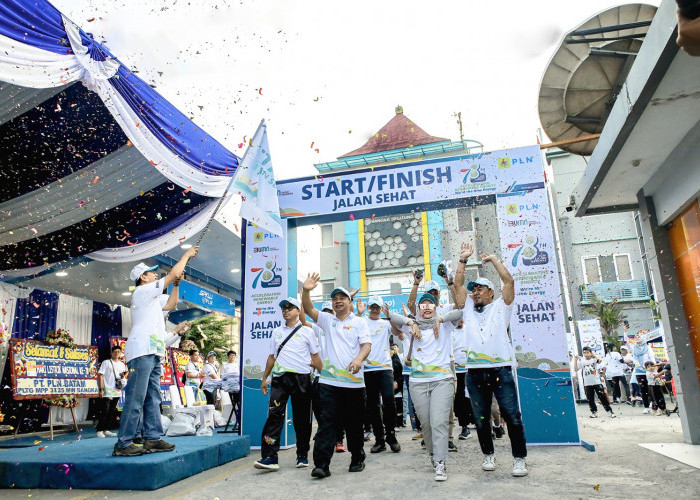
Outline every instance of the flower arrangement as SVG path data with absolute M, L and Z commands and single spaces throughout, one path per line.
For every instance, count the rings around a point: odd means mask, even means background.
M 192 350 L 197 349 L 198 349 L 195 343 L 191 340 L 187 339 L 180 342 L 180 349 L 188 353 Z
M 46 338 L 46 342 L 51 345 L 59 345 L 70 348 L 76 347 L 74 341 L 72 337 L 67 330 L 58 329 L 48 333 Z
M 73 349 L 75 346 L 74 340 L 67 330 L 58 329 L 47 333 L 46 342 L 51 345 L 58 345 Z M 53 398 L 45 398 L 44 400 L 47 404 L 67 408 L 75 408 L 78 404 L 76 396 L 70 395 L 61 395 Z

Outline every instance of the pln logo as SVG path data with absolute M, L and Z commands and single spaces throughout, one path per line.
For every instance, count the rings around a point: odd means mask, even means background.
M 264 239 L 264 233 L 262 232 L 255 232 L 254 235 L 254 242 L 262 242 Z
M 534 156 L 527 156 L 529 157 L 515 158 L 507 157 L 497 158 L 498 169 L 508 169 L 514 166 L 520 165 L 524 165 L 534 163 Z
M 498 158 L 497 161 L 499 170 L 500 169 L 507 169 L 511 168 L 511 161 L 510 157 L 504 157 L 502 158 Z
M 511 215 L 513 215 L 518 214 L 519 210 L 518 209 L 518 205 L 516 204 L 507 204 L 506 207 L 506 214 Z
M 274 261 L 267 261 L 264 267 L 258 268 L 250 268 L 251 272 L 257 273 L 252 285 L 255 290 L 259 284 L 261 288 L 276 288 L 281 286 L 282 282 L 282 277 L 276 273 L 275 265 Z
M 486 179 L 486 174 L 481 171 L 480 165 L 475 164 L 465 169 L 460 169 L 460 172 L 466 173 L 463 179 L 463 184 L 467 184 L 467 182 L 474 183 L 484 182 Z
M 539 204 L 533 203 L 528 203 L 524 204 L 506 204 L 506 215 L 515 215 L 521 212 L 531 211 L 539 209 Z
M 541 248 L 546 245 L 539 242 L 539 238 L 535 236 L 530 235 L 525 237 L 523 243 L 508 246 L 515 247 L 519 247 L 512 259 L 512 266 L 517 267 L 519 261 L 522 261 L 523 265 L 529 266 L 543 265 L 549 263 L 549 257 L 547 252 Z

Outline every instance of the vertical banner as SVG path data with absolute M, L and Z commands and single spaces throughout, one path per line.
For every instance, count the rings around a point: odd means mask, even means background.
M 569 366 L 568 349 L 559 270 L 556 261 L 553 230 L 549 204 L 544 182 L 543 165 L 539 149 L 513 150 L 504 153 L 497 158 L 498 193 L 496 199 L 502 258 L 515 279 L 515 300 L 510 325 L 510 330 L 518 364 L 518 385 L 527 441 L 532 444 L 546 444 L 579 443 L 579 438 Z
M 278 236 L 245 221 L 245 242 L 243 262 L 245 276 L 243 291 L 241 334 L 242 386 L 242 400 L 241 433 L 249 435 L 252 448 L 260 448 L 262 430 L 267 417 L 268 397 L 262 394 L 261 383 L 266 364 L 273 329 L 282 324 L 283 320 L 278 304 L 287 294 L 287 268 L 286 247 L 287 225 L 283 222 L 283 237 Z M 285 425 L 280 441 L 283 445 L 290 446 L 296 443 L 287 435 L 290 425 Z
M 589 319 L 587 320 L 581 320 L 577 321 L 577 325 L 581 344 L 581 348 L 588 347 L 592 350 L 592 352 L 600 357 L 604 357 L 604 352 L 602 330 L 600 323 L 598 319 Z

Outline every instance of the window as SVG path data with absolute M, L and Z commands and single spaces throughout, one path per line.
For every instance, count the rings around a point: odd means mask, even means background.
M 469 231 L 473 231 L 473 224 L 472 211 L 471 207 L 463 207 L 457 209 L 457 216 L 458 230 L 461 232 Z
M 333 282 L 323 282 L 322 284 L 324 297 L 329 296 L 335 288 L 335 283 Z
M 633 274 L 631 269 L 630 258 L 628 254 L 612 254 L 614 255 L 594 256 L 587 256 L 582 258 L 585 283 L 588 284 L 603 282 L 625 281 L 633 279 Z
M 323 247 L 329 247 L 333 246 L 334 242 L 333 233 L 333 226 L 329 224 L 325 225 L 321 225 L 321 240 L 322 238 L 321 245 Z

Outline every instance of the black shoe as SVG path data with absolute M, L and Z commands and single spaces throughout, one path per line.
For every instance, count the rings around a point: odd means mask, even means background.
M 376 443 L 370 448 L 370 453 L 378 453 L 382 452 L 386 450 L 386 446 L 385 443 Z
M 465 440 L 471 437 L 471 433 L 469 429 L 466 426 L 462 428 L 462 432 L 459 434 L 458 438 L 461 440 Z
M 146 441 L 143 446 L 144 451 L 145 453 L 164 452 L 169 452 L 175 450 L 175 444 L 168 443 L 161 439 L 157 441 Z
M 133 444 L 123 448 L 119 447 L 115 444 L 113 451 L 113 456 L 139 456 L 145 453 L 144 447 L 138 446 Z
M 316 478 L 321 479 L 331 476 L 331 471 L 327 468 L 315 467 L 312 471 L 311 473 L 312 477 Z
M 133 439 L 133 444 L 138 445 L 136 446 L 141 446 L 145 443 L 145 439 L 142 437 L 137 437 Z
M 364 470 L 365 469 L 365 465 L 364 461 L 359 461 L 361 462 L 351 462 L 350 466 L 349 467 L 349 472 L 360 472 Z
M 448 451 L 451 452 L 457 452 L 458 450 L 458 449 L 452 441 L 449 441 L 448 444 Z
M 498 427 L 493 427 L 493 431 L 496 439 L 501 439 L 504 435 L 504 430 L 502 426 L 496 426 Z
M 423 440 L 421 440 L 421 446 L 424 450 L 426 448 L 425 441 Z
M 399 443 L 397 442 L 390 442 L 389 445 L 392 452 L 397 453 L 401 451 L 401 447 Z

